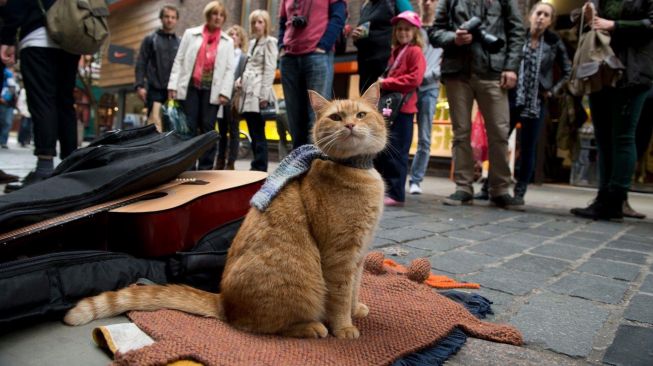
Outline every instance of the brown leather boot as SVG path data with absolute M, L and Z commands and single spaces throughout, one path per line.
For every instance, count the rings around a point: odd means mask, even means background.
M 235 162 L 233 161 L 229 161 L 227 164 L 225 169 L 228 170 L 235 170 Z
M 627 199 L 623 203 L 623 216 L 626 217 L 640 219 L 645 219 L 646 215 L 642 213 L 635 211 L 630 205 Z

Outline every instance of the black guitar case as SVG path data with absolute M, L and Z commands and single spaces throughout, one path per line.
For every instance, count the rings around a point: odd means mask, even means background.
M 163 184 L 172 180 L 180 174 L 194 165 L 197 158 L 214 145 L 219 137 L 216 131 L 212 131 L 188 140 L 182 139 L 176 132 L 158 133 L 153 125 L 136 129 L 111 132 L 92 142 L 89 146 L 77 150 L 59 164 L 52 176 L 47 179 L 0 197 L 0 235 L 13 229 L 58 216 L 67 212 L 75 211 Z M 2 258 L 2 240 L 0 240 L 0 261 Z

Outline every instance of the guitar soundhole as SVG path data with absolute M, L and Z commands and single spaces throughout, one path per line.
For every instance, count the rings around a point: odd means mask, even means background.
M 152 200 L 157 199 L 164 197 L 168 195 L 168 193 L 164 192 L 153 192 L 140 197 L 137 199 L 140 201 Z

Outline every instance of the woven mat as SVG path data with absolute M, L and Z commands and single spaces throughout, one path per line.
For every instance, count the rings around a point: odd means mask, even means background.
M 123 354 L 116 354 L 115 365 L 144 365 L 165 364 L 180 360 L 195 360 L 206 365 L 361 365 L 387 365 L 397 358 L 434 344 L 458 327 L 471 336 L 488 340 L 518 345 L 522 344 L 522 337 L 519 331 L 512 326 L 484 322 L 471 315 L 464 307 L 432 290 L 422 283 L 427 276 L 431 265 L 422 263 L 411 267 L 406 275 L 383 270 L 382 257 L 371 265 L 368 257 L 360 291 L 361 301 L 371 309 L 368 317 L 353 321 L 362 334 L 358 340 L 341 340 L 330 336 L 324 339 L 297 339 L 257 335 L 235 330 L 225 323 L 212 318 L 203 318 L 171 310 L 161 310 L 153 312 L 130 312 L 129 317 L 156 341 L 153 345 Z M 426 274 L 421 277 L 410 272 L 415 267 L 426 268 Z

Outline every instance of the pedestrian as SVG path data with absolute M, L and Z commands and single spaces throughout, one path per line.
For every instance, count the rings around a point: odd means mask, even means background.
M 221 106 L 218 115 L 218 127 L 220 135 L 220 139 L 218 143 L 218 155 L 215 170 L 234 170 L 236 161 L 238 154 L 240 135 L 239 127 L 240 119 L 238 108 L 241 100 L 241 94 L 238 88 L 234 88 L 233 97 L 227 105 Z M 227 34 L 231 37 L 234 43 L 234 81 L 242 76 L 247 62 L 247 35 L 244 29 L 238 25 L 234 25 L 227 30 Z
M 386 69 L 390 55 L 391 47 L 392 28 L 391 19 L 396 15 L 404 11 L 413 11 L 412 6 L 408 0 L 365 0 L 361 6 L 358 24 L 354 29 L 351 34 L 354 44 L 357 48 L 357 59 L 359 78 L 359 92 L 361 94 L 381 76 Z
M 540 1 L 532 6 L 529 17 L 529 23 L 523 48 L 523 58 L 521 62 L 518 77 L 517 87 L 510 92 L 510 134 L 518 122 L 521 124 L 520 137 L 519 171 L 514 189 L 514 205 L 525 205 L 524 197 L 534 172 L 538 139 L 547 113 L 548 102 L 553 96 L 558 95 L 565 87 L 571 73 L 571 64 L 565 47 L 560 37 L 549 29 L 556 19 L 556 10 L 553 4 Z M 484 200 L 489 199 L 489 183 L 487 179 L 480 192 L 474 198 Z M 558 77 L 554 79 L 554 68 L 557 64 L 560 71 Z
M 234 49 L 232 39 L 221 28 L 227 17 L 226 9 L 220 1 L 211 1 L 203 9 L 206 24 L 185 30 L 175 58 L 168 85 L 168 98 L 182 100 L 190 130 L 194 136 L 214 130 L 219 106 L 228 104 L 233 89 L 234 79 Z M 214 168 L 217 149 L 214 145 L 200 157 L 197 166 L 199 170 L 210 170 Z
M 34 141 L 34 153 L 37 157 L 36 169 L 28 174 L 21 182 L 11 183 L 4 188 L 6 193 L 48 178 L 54 170 L 54 163 L 53 159 L 57 152 L 57 140 L 59 144 L 59 156 L 63 160 L 77 148 L 77 127 L 75 115 L 73 90 L 74 90 L 80 56 L 63 50 L 51 38 L 46 29 L 43 9 L 48 10 L 55 0 L 27 1 L 9 0 L 5 7 L 0 8 L 0 13 L 5 21 L 0 37 L 0 58 L 5 65 L 15 64 L 16 43 L 17 35 L 21 64 L 21 72 L 25 87 L 28 91 L 27 98 L 30 113 L 33 119 Z
M 590 24 L 593 29 L 610 33 L 611 39 L 610 45 L 615 54 L 625 67 L 623 75 L 615 87 L 605 86 L 600 90 L 589 95 L 590 108 L 597 147 L 599 167 L 599 184 L 597 196 L 591 204 L 584 208 L 572 208 L 571 213 L 577 216 L 594 219 L 611 220 L 621 220 L 623 216 L 623 207 L 629 191 L 637 160 L 635 138 L 637 126 L 648 92 L 653 82 L 653 36 L 650 25 L 653 21 L 653 1 L 589 1 L 583 7 L 584 24 Z
M 647 94 L 640 116 L 636 132 L 636 151 L 637 161 L 639 166 L 636 170 L 635 177 L 645 176 L 647 171 L 645 154 L 648 152 L 653 134 L 653 121 L 651 117 L 653 114 L 653 88 L 650 88 Z M 628 198 L 625 199 L 623 207 L 623 216 L 638 219 L 645 219 L 646 215 L 633 209 L 629 203 Z
M 17 109 L 21 117 L 20 126 L 18 136 L 18 141 L 22 148 L 30 144 L 31 144 L 32 136 L 32 119 L 28 107 L 26 93 L 27 95 L 26 89 L 22 88 L 19 93 L 17 104 Z
M 315 121 L 315 114 L 310 105 L 307 89 L 313 90 L 328 99 L 332 95 L 334 46 L 337 38 L 342 31 L 346 17 L 346 2 L 342 0 L 281 0 L 279 12 L 279 36 L 278 43 L 280 58 L 279 64 L 281 73 L 281 80 L 286 104 L 287 116 L 294 148 L 304 145 L 309 143 L 309 133 Z
M 17 85 L 14 72 L 12 67 L 6 67 L 3 72 L 4 73 L 3 82 L 0 86 L 0 148 L 4 149 L 8 149 L 8 143 L 9 133 L 12 127 L 14 114 L 17 98 Z
M 250 170 L 267 171 L 268 165 L 268 149 L 265 131 L 265 121 L 260 111 L 275 100 L 272 86 L 275 76 L 278 52 L 277 39 L 269 36 L 270 26 L 270 16 L 266 10 L 254 10 L 249 17 L 251 39 L 248 54 L 248 62 L 242 77 L 238 82 L 242 90 L 242 100 L 240 111 L 246 120 L 251 139 L 253 157 Z
M 524 41 L 524 31 L 520 12 L 514 0 L 494 1 L 452 0 L 439 0 L 434 26 L 430 34 L 430 40 L 433 45 L 444 49 L 442 67 L 442 81 L 446 87 L 454 136 L 452 150 L 456 191 L 443 200 L 445 205 L 468 205 L 473 203 L 474 162 L 470 138 L 471 134 L 471 115 L 474 99 L 478 104 L 479 108 L 484 117 L 488 137 L 490 168 L 489 180 L 491 201 L 499 207 L 512 206 L 513 199 L 509 192 L 511 173 L 508 160 L 508 136 L 510 116 L 508 98 L 508 90 L 515 87 Z
M 180 42 L 180 38 L 175 34 L 175 30 L 179 17 L 179 11 L 175 6 L 169 5 L 164 5 L 159 12 L 159 18 L 161 23 L 161 27 L 144 38 L 141 44 L 139 54 L 136 62 L 135 73 L 135 88 L 139 97 L 144 101 L 148 116 L 150 115 L 154 102 L 164 103 L 167 98 L 167 87 L 172 67 Z
M 389 139 L 387 148 L 375 159 L 375 166 L 383 178 L 386 184 L 386 195 L 384 201 L 385 206 L 403 206 L 405 202 L 405 189 L 408 167 L 409 151 L 413 135 L 413 122 L 414 116 L 417 111 L 417 89 L 421 85 L 426 67 L 424 55 L 422 49 L 424 42 L 421 31 L 422 24 L 419 15 L 412 11 L 405 11 L 390 20 L 393 27 L 392 40 L 392 49 L 386 73 L 379 79 L 382 93 L 393 92 L 401 92 L 404 96 L 405 100 L 395 120 L 391 121 L 388 135 Z
M 440 90 L 440 65 L 442 57 L 442 49 L 432 46 L 428 41 L 423 50 L 426 62 L 426 69 L 422 83 L 419 87 L 417 101 L 417 116 L 418 138 L 417 147 L 410 170 L 409 189 L 409 194 L 422 194 L 421 184 L 427 169 L 430 158 L 431 136 L 433 125 L 433 119 L 435 112 Z M 420 0 L 419 6 L 422 24 L 421 32 L 423 39 L 428 39 L 428 33 L 435 19 L 435 11 L 438 0 Z

